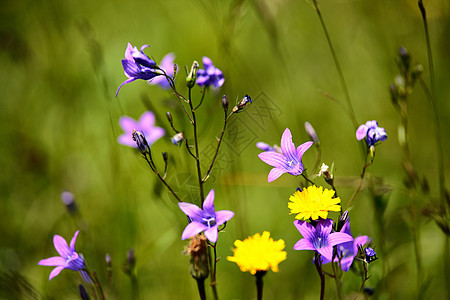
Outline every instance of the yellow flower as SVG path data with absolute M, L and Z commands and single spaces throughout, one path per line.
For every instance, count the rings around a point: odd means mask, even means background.
M 236 249 L 233 249 L 234 256 L 228 256 L 227 260 L 237 263 L 237 264 L 242 272 L 249 271 L 253 276 L 258 271 L 267 271 L 270 267 L 274 272 L 278 272 L 278 264 L 282 261 L 286 259 L 287 253 L 286 251 L 282 251 L 285 246 L 285 242 L 281 239 L 275 242 L 270 236 L 270 232 L 264 231 L 262 235 L 258 233 L 242 241 L 238 240 L 234 242 Z
M 299 220 L 303 219 L 306 220 L 310 218 L 313 220 L 317 220 L 319 217 L 325 219 L 326 219 L 329 211 L 340 211 L 340 205 L 337 204 L 341 202 L 340 197 L 332 198 L 335 192 L 332 190 L 325 189 L 323 192 L 323 187 L 310 186 L 310 187 L 303 189 L 303 191 L 297 191 L 288 199 L 292 202 L 287 203 L 290 210 L 290 214 L 297 214 L 295 218 Z

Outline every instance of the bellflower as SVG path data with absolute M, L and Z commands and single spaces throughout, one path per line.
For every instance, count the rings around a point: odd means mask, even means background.
M 261 160 L 270 165 L 274 167 L 269 173 L 268 178 L 268 182 L 271 182 L 275 180 L 285 173 L 288 173 L 296 176 L 301 174 L 304 170 L 303 165 L 301 160 L 303 155 L 311 146 L 314 142 L 306 142 L 301 145 L 296 149 L 294 144 L 292 141 L 292 136 L 290 131 L 287 127 L 282 136 L 281 141 L 281 153 L 274 151 L 267 151 L 259 154 L 258 156 Z
M 165 134 L 165 131 L 160 127 L 154 126 L 155 120 L 154 114 L 150 111 L 145 111 L 142 115 L 138 121 L 137 121 L 132 118 L 127 116 L 123 116 L 119 119 L 119 123 L 122 128 L 124 132 L 120 137 L 119 135 L 118 142 L 121 144 L 132 147 L 136 147 L 136 141 L 133 140 L 133 130 L 143 133 L 149 145 L 151 145 Z
M 219 88 L 223 85 L 225 80 L 222 71 L 214 66 L 211 59 L 205 56 L 203 58 L 203 63 L 204 69 L 199 69 L 197 72 L 197 80 L 196 82 L 200 87 L 213 85 L 215 88 Z
M 218 226 L 223 224 L 231 219 L 235 214 L 230 210 L 215 211 L 214 200 L 214 190 L 211 190 L 205 199 L 202 210 L 197 205 L 189 203 L 181 202 L 179 204 L 180 209 L 187 215 L 191 222 L 186 227 L 182 234 L 182 240 L 192 237 L 203 231 L 207 239 L 213 243 L 217 242 L 218 234 Z
M 295 220 L 294 224 L 304 238 L 300 239 L 294 246 L 294 250 L 313 250 L 321 254 L 322 260 L 331 261 L 333 254 L 333 246 L 346 242 L 353 241 L 353 237 L 347 233 L 337 232 L 331 233 L 333 220 L 331 219 L 322 219 L 317 222 L 316 228 L 306 221 Z
M 374 121 L 367 121 L 366 124 L 360 125 L 356 132 L 356 138 L 359 140 L 363 140 L 361 139 L 366 138 L 367 145 L 370 147 L 375 145 L 376 143 L 380 141 L 384 141 L 387 139 L 387 135 L 385 129 L 381 127 L 378 127 L 378 125 L 377 121 L 373 120 Z
M 167 76 L 172 77 L 174 73 L 174 62 L 175 57 L 174 53 L 170 53 L 166 55 L 165 55 L 161 61 L 160 65 L 159 63 L 159 68 L 165 72 Z M 158 85 L 162 88 L 165 89 L 169 89 L 170 85 L 168 79 L 164 76 L 157 76 L 152 79 L 148 80 L 148 83 L 152 85 Z
M 369 240 L 368 236 L 358 236 L 352 241 L 345 242 L 337 245 L 337 256 L 333 261 L 338 262 L 340 257 L 341 268 L 346 273 L 350 268 L 351 264 L 352 264 L 355 257 L 358 253 L 359 246 L 362 246 L 368 242 Z M 342 228 L 340 232 L 342 232 L 352 236 L 350 228 L 350 222 L 348 219 Z M 331 262 L 331 260 L 322 259 L 322 264 L 325 264 Z
M 70 248 L 65 239 L 58 235 L 54 235 L 53 242 L 56 250 L 61 256 L 52 257 L 45 259 L 39 261 L 38 265 L 49 266 L 57 266 L 52 271 L 49 276 L 49 280 L 56 276 L 65 268 L 70 269 L 76 271 L 82 271 L 86 267 L 84 259 L 75 252 L 75 244 L 77 236 L 80 231 L 76 231 L 70 243 Z
M 142 52 L 149 45 L 144 45 L 140 48 L 140 52 L 136 47 L 133 47 L 129 42 L 125 52 L 125 59 L 122 60 L 122 65 L 124 69 L 124 73 L 129 78 L 121 84 L 117 90 L 116 94 L 116 98 L 119 91 L 123 85 L 134 81 L 138 79 L 149 80 L 157 76 L 162 75 L 162 71 L 158 71 L 159 68 L 155 62 Z

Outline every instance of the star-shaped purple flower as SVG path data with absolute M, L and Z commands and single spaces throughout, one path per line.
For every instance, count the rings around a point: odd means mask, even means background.
M 370 147 L 375 145 L 377 142 L 381 141 L 385 141 L 387 138 L 387 134 L 384 128 L 380 127 L 378 127 L 378 125 L 377 121 L 373 120 L 374 121 L 367 121 L 366 124 L 360 125 L 356 132 L 356 138 L 359 140 L 363 140 L 361 139 L 366 138 L 367 145 Z
M 304 238 L 300 239 L 294 246 L 294 250 L 313 250 L 318 252 L 322 256 L 324 261 L 326 260 L 331 261 L 333 254 L 333 246 L 343 243 L 353 241 L 353 237 L 346 233 L 339 232 L 331 233 L 333 220 L 331 219 L 322 219 L 317 222 L 316 227 L 313 227 L 309 222 L 298 220 L 294 221 L 294 224 Z
M 164 56 L 159 65 L 159 68 L 165 72 L 167 76 L 172 77 L 174 72 L 174 61 L 175 57 L 174 53 L 168 53 L 168 54 Z M 165 89 L 169 89 L 170 85 L 168 79 L 164 76 L 158 76 L 151 79 L 147 82 L 152 85 L 158 85 L 162 88 Z
M 150 110 L 143 113 L 138 122 L 132 118 L 127 116 L 123 116 L 119 119 L 119 123 L 122 128 L 124 132 L 120 137 L 119 135 L 118 142 L 121 144 L 132 147 L 137 147 L 136 143 L 132 137 L 134 129 L 138 132 L 143 132 L 144 135 L 147 141 L 150 146 L 157 140 L 163 136 L 166 132 L 160 127 L 154 126 L 155 120 L 154 114 Z
M 215 88 L 219 88 L 223 85 L 225 80 L 222 71 L 214 66 L 211 59 L 205 56 L 204 56 L 202 62 L 203 60 L 203 63 L 204 69 L 199 69 L 197 72 L 197 78 L 196 82 L 200 87 L 213 85 Z
M 77 236 L 80 231 L 76 231 L 70 243 L 70 248 L 65 239 L 58 235 L 54 235 L 53 242 L 56 250 L 61 256 L 52 257 L 45 259 L 39 261 L 38 265 L 49 266 L 57 266 L 52 271 L 49 276 L 49 280 L 56 276 L 65 268 L 70 269 L 76 271 L 82 271 L 86 267 L 84 259 L 75 252 L 75 244 Z
M 140 48 L 140 52 L 136 47 L 133 47 L 129 42 L 125 52 L 125 59 L 122 60 L 122 64 L 124 69 L 124 73 L 129 78 L 121 84 L 117 90 L 116 94 L 116 98 L 120 90 L 123 85 L 134 81 L 138 79 L 149 80 L 157 76 L 162 75 L 162 71 L 158 71 L 159 68 L 155 62 L 142 52 L 149 45 L 144 45 Z
M 180 209 L 188 216 L 191 222 L 186 227 L 182 234 L 182 240 L 192 237 L 203 231 L 206 238 L 213 243 L 217 242 L 218 234 L 218 227 L 228 221 L 234 216 L 234 212 L 227 210 L 215 211 L 214 200 L 214 190 L 212 189 L 207 196 L 203 204 L 203 210 L 198 207 L 197 205 L 189 203 L 181 202 L 179 204 Z
M 287 127 L 282 136 L 281 141 L 281 153 L 274 151 L 267 151 L 259 154 L 258 156 L 261 160 L 270 165 L 274 167 L 269 173 L 268 178 L 268 182 L 271 182 L 275 180 L 285 173 L 288 173 L 296 176 L 301 174 L 304 170 L 303 165 L 301 160 L 303 155 L 311 146 L 314 142 L 306 142 L 301 145 L 296 149 L 294 144 L 292 141 L 292 136 L 290 131 Z
M 344 272 L 348 271 L 355 257 L 358 253 L 358 247 L 366 244 L 369 240 L 368 236 L 360 236 L 356 237 L 353 241 L 346 242 L 337 245 L 337 253 L 338 257 L 335 258 L 334 261 L 337 262 L 339 261 L 339 257 L 341 257 L 341 267 Z M 350 222 L 348 219 L 342 228 L 340 232 L 342 232 L 352 236 L 350 228 Z M 325 264 L 331 262 L 331 260 L 322 259 L 322 264 Z

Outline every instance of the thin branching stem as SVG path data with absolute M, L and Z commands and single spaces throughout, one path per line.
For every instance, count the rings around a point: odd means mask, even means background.
M 156 168 L 156 167 L 151 159 L 150 161 L 149 158 L 145 155 L 143 155 L 144 159 L 145 159 L 152 170 L 158 177 L 162 182 L 169 190 L 177 200 L 178 202 L 182 202 L 178 195 L 175 192 L 161 175 Z
M 369 166 L 373 163 L 374 159 L 374 153 L 373 155 L 370 162 L 368 163 L 366 163 L 367 159 L 369 155 L 369 153 L 368 151 L 364 159 L 364 163 L 360 176 L 359 184 L 358 185 L 352 196 L 346 206 L 344 210 L 344 211 L 348 210 L 354 200 L 361 189 L 363 184 L 366 171 Z
M 322 269 L 321 258 L 320 254 L 316 253 L 315 254 L 315 259 L 314 261 L 316 269 L 320 278 L 321 283 L 320 294 L 320 300 L 322 300 L 324 299 L 325 289 L 325 276 Z

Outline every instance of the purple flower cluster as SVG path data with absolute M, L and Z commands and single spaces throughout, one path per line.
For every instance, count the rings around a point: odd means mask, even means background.
M 367 121 L 366 124 L 360 125 L 356 132 L 356 138 L 359 140 L 363 140 L 361 139 L 366 138 L 367 145 L 370 147 L 375 145 L 376 143 L 380 141 L 384 141 L 387 139 L 387 135 L 385 129 L 381 127 L 378 127 L 378 125 L 377 121 L 373 120 L 374 121 Z
M 70 269 L 76 271 L 83 271 L 86 267 L 84 259 L 75 251 L 75 244 L 77 236 L 80 231 L 76 231 L 70 243 L 70 248 L 69 246 L 64 238 L 56 234 L 53 239 L 54 246 L 56 250 L 60 256 L 51 257 L 46 259 L 40 260 L 38 264 L 45 266 L 57 266 L 52 271 L 49 276 L 49 280 L 56 276 L 64 269 Z
M 217 242 L 218 234 L 218 227 L 228 221 L 234 216 L 234 212 L 227 210 L 215 211 L 214 200 L 214 190 L 211 190 L 205 199 L 203 205 L 203 209 L 199 208 L 197 205 L 189 203 L 181 202 L 179 204 L 180 209 L 187 215 L 190 221 L 182 234 L 182 240 L 192 237 L 204 231 L 205 237 L 213 243 Z
M 123 82 L 118 88 L 116 94 L 116 98 L 119 92 L 119 91 L 123 85 L 134 81 L 138 79 L 146 80 L 150 80 L 158 76 L 164 74 L 158 69 L 160 69 L 155 62 L 146 55 L 143 51 L 146 48 L 150 46 L 144 44 L 138 51 L 137 47 L 133 47 L 129 42 L 125 52 L 125 59 L 122 60 L 122 65 L 124 69 L 124 73 L 129 78 Z
M 285 173 L 288 173 L 296 176 L 301 174 L 304 170 L 303 165 L 301 160 L 303 155 L 311 146 L 314 142 L 306 142 L 301 145 L 296 149 L 294 144 L 292 141 L 292 135 L 289 129 L 287 127 L 282 136 L 281 141 L 281 153 L 274 151 L 270 148 L 263 147 L 261 146 L 266 146 L 260 144 L 261 148 L 260 149 L 266 148 L 268 151 L 263 152 L 258 155 L 259 158 L 266 163 L 274 167 L 269 173 L 268 178 L 268 182 L 271 182 L 275 180 Z
M 211 86 L 211 84 L 214 88 L 218 88 L 223 85 L 225 80 L 222 71 L 214 66 L 211 59 L 205 56 L 203 58 L 203 63 L 204 69 L 199 69 L 197 72 L 197 78 L 196 82 L 200 87 L 207 86 Z

